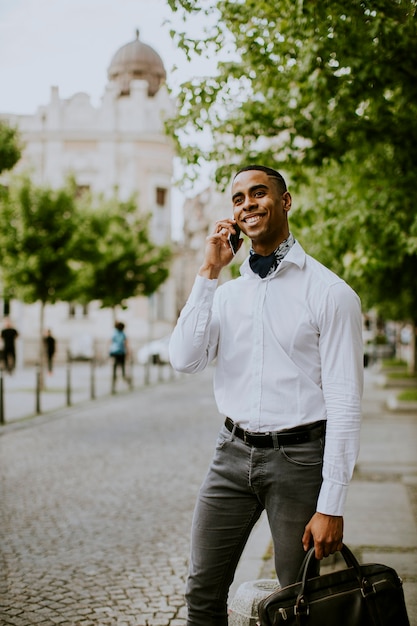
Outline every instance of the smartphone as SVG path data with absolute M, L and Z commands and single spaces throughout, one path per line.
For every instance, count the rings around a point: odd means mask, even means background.
M 240 237 L 240 227 L 236 224 L 234 224 L 234 228 L 236 232 L 236 234 L 229 234 L 228 238 L 229 244 L 234 255 L 236 254 L 238 249 Z

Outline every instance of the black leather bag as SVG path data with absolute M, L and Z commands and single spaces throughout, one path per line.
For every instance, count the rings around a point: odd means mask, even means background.
M 382 564 L 360 564 L 346 545 L 341 552 L 348 568 L 317 576 L 317 562 L 314 555 L 314 547 L 307 553 L 295 584 L 277 590 L 260 602 L 258 608 L 260 626 L 410 626 L 405 603 L 402 582 L 395 570 Z

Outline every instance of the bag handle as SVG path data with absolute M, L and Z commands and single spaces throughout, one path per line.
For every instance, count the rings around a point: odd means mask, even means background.
M 297 597 L 294 609 L 297 619 L 298 624 L 302 623 L 303 618 L 307 616 L 309 611 L 307 595 L 308 580 L 312 578 L 318 570 L 319 562 L 315 557 L 315 548 L 313 547 L 307 553 L 302 564 L 297 578 L 297 582 L 302 582 L 300 591 Z M 344 543 L 341 552 L 347 566 L 353 568 L 364 597 L 373 591 L 372 585 L 363 577 L 361 567 L 358 561 L 350 549 Z
M 313 577 L 319 566 L 321 561 L 315 559 L 315 548 L 311 547 L 307 553 L 301 566 L 297 577 L 296 582 L 303 582 L 305 579 Z M 362 576 L 361 567 L 358 561 L 350 549 L 344 544 L 343 544 L 341 552 L 347 566 L 355 569 L 358 580 L 362 580 Z

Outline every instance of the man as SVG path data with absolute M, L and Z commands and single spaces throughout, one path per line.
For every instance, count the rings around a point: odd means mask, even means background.
M 47 364 L 48 374 L 52 376 L 53 370 L 53 365 L 54 357 L 56 350 L 56 341 L 52 334 L 50 329 L 48 329 L 44 338 L 44 343 L 47 359 Z
M 6 318 L 4 321 L 4 327 L 1 332 L 1 336 L 3 341 L 3 358 L 6 370 L 12 375 L 16 365 L 16 352 L 15 343 L 19 333 L 13 326 L 10 319 Z
M 320 559 L 342 548 L 343 512 L 347 489 L 358 453 L 363 372 L 362 322 L 359 298 L 347 284 L 305 252 L 289 231 L 288 218 L 292 199 L 281 174 L 265 166 L 249 166 L 237 172 L 232 185 L 233 219 L 226 218 L 216 223 L 214 231 L 207 239 L 204 259 L 190 295 L 171 338 L 170 351 L 173 368 L 185 372 L 199 372 L 216 358 L 214 387 L 218 410 L 227 418 L 218 438 L 213 460 L 199 494 L 193 520 L 190 568 L 187 586 L 188 626 L 223 626 L 227 624 L 227 595 L 237 564 L 250 532 L 262 511 L 266 510 L 273 540 L 277 575 L 282 586 L 294 583 L 306 550 L 314 543 L 316 556 Z M 227 239 L 235 230 L 235 224 L 251 239 L 252 249 L 241 267 L 241 277 L 217 286 L 221 270 L 234 258 Z

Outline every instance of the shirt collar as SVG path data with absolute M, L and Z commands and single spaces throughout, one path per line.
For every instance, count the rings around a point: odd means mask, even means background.
M 284 245 L 285 251 L 280 260 L 286 263 L 293 263 L 301 268 L 304 266 L 306 259 L 306 254 L 304 250 L 297 240 L 296 240 L 290 232 L 290 236 L 278 246 L 277 251 L 279 251 L 282 246 L 291 240 L 290 246 Z M 241 275 L 250 275 L 252 278 L 257 276 L 251 269 L 249 263 L 250 252 L 249 256 L 245 259 L 240 268 Z M 273 272 L 274 276 L 277 271 L 277 267 Z
M 294 236 L 290 233 L 287 239 L 281 242 L 278 246 L 274 251 L 274 253 L 277 259 L 277 262 L 280 262 L 291 248 L 295 242 Z M 256 254 L 252 247 L 250 250 L 250 255 Z

